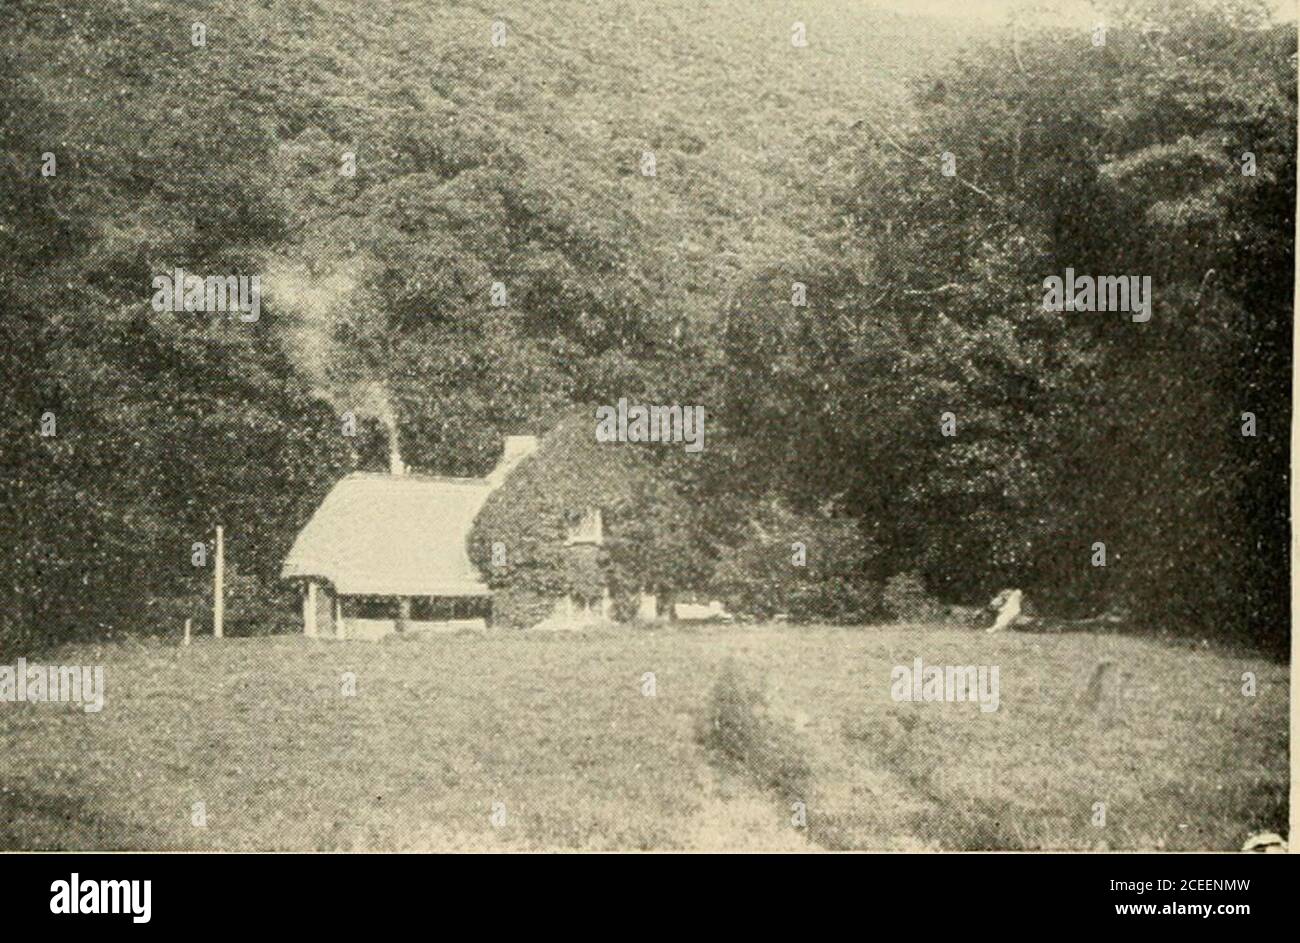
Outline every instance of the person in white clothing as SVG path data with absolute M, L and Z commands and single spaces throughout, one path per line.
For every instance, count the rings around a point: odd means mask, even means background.
M 998 609 L 998 614 L 994 623 L 987 631 L 991 633 L 999 631 L 1013 625 L 1021 613 L 1023 594 L 1022 590 L 1009 588 L 999 593 L 990 603 L 990 608 Z

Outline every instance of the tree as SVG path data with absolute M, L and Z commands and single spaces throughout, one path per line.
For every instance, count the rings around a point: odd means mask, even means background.
M 729 428 L 754 430 L 745 447 L 788 468 L 796 429 L 807 483 L 779 483 L 792 498 L 799 487 L 849 508 L 878 540 L 883 573 L 920 568 L 932 589 L 971 600 L 1013 580 L 1059 611 L 1091 611 L 1124 602 L 1145 622 L 1175 629 L 1242 633 L 1266 642 L 1285 638 L 1283 569 L 1288 393 L 1294 179 L 1294 27 L 1270 27 L 1255 4 L 1155 2 L 1115 5 L 1103 47 L 1075 31 L 1006 32 L 971 49 L 951 70 L 917 85 L 915 118 L 902 126 L 863 116 L 853 160 L 862 172 L 841 197 L 812 262 L 808 309 L 783 307 L 775 271 L 759 273 L 747 290 L 760 317 L 732 320 L 727 350 L 738 378 L 727 417 Z M 1138 324 L 1125 315 L 1044 310 L 1044 278 L 1068 267 L 1081 274 L 1150 275 L 1156 288 L 1155 314 Z M 1273 440 L 1242 439 L 1239 419 L 1246 400 L 1280 423 Z M 1112 549 L 1108 568 L 1090 567 L 1088 548 L 1097 539 Z M 1266 156 L 1253 177 L 1243 173 L 1245 151 Z M 764 437 L 771 417 L 781 417 L 790 435 Z M 955 435 L 941 429 L 943 414 L 953 413 Z

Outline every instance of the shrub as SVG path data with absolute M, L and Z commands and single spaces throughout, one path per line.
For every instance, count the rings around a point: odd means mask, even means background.
M 799 587 L 789 602 L 788 613 L 795 622 L 808 622 L 821 621 L 840 624 L 858 624 L 878 620 L 884 613 L 881 587 L 877 583 L 857 574 L 854 578 L 829 578 L 807 583 Z
M 531 627 L 551 615 L 554 605 L 554 598 L 536 592 L 526 587 L 518 586 L 504 586 L 493 591 L 493 625 L 514 629 L 519 629 Z
M 243 574 L 234 566 L 228 566 L 224 583 L 224 631 L 227 636 L 237 637 L 301 632 L 300 603 L 296 589 L 288 585 Z M 204 571 L 204 580 L 189 580 L 188 592 L 152 597 L 143 608 L 137 630 L 152 634 L 175 636 L 182 633 L 185 619 L 192 619 L 194 632 L 199 635 L 212 632 L 213 592 L 210 572 Z
M 937 619 L 947 610 L 928 593 L 919 575 L 914 572 L 897 574 L 886 581 L 882 599 L 884 608 L 888 615 L 900 621 L 931 621 Z
M 770 498 L 754 513 L 746 536 L 738 546 L 724 550 L 715 571 L 712 589 L 734 611 L 764 619 L 782 611 L 796 621 L 862 622 L 880 614 L 879 588 L 867 578 L 866 570 L 874 552 L 856 521 L 822 514 L 799 514 L 778 499 Z M 802 562 L 796 559 L 797 548 L 802 547 Z

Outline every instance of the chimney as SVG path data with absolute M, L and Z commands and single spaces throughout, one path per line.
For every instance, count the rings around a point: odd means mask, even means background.
M 506 436 L 502 456 L 495 469 L 488 475 L 486 480 L 495 487 L 500 485 L 511 471 L 524 459 L 533 453 L 538 447 L 538 437 L 529 435 Z
M 390 419 L 384 422 L 388 435 L 389 447 L 390 474 L 397 476 L 405 475 L 408 470 L 401 457 L 399 445 L 398 430 L 395 422 Z

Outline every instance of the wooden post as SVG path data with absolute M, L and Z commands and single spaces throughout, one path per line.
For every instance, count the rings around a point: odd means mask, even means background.
M 191 627 L 192 619 L 188 617 L 185 621 L 184 632 L 183 645 L 186 646 L 190 645 L 191 639 Z
M 401 596 L 398 600 L 398 613 L 395 628 L 396 633 L 401 634 L 408 631 L 411 614 L 411 597 L 405 596 Z
M 313 581 L 309 581 L 306 586 L 306 591 L 303 604 L 304 608 L 304 634 L 309 637 L 317 637 L 317 584 Z
M 218 639 L 223 638 L 224 624 L 224 541 L 223 526 L 217 525 L 216 531 L 214 581 L 214 614 L 213 627 L 214 637 Z

